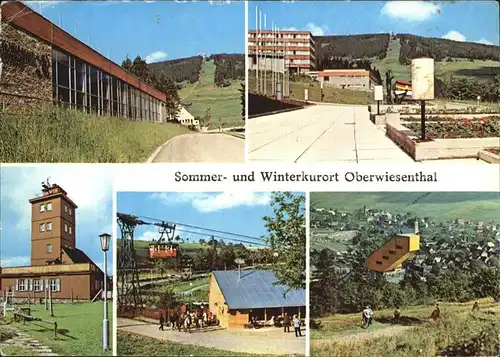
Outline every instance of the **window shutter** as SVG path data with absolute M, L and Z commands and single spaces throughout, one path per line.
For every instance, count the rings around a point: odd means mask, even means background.
M 57 279 L 56 282 L 56 291 L 58 291 L 59 293 L 60 289 L 60 279 Z
M 28 281 L 29 287 L 28 286 L 29 290 L 29 291 L 33 291 L 33 280 L 29 279 Z
M 19 291 L 19 280 L 16 280 L 15 291 Z

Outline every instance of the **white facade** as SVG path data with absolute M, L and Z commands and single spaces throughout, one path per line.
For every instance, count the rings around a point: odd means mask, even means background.
M 193 115 L 188 112 L 183 106 L 180 106 L 180 110 L 178 115 L 178 119 L 181 124 L 185 126 L 189 126 L 192 125 L 196 127 L 198 130 L 200 127 L 199 120 L 195 119 Z

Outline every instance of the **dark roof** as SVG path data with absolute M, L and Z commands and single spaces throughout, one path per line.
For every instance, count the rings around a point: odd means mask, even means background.
M 284 293 L 289 289 L 286 286 L 277 284 L 273 285 L 277 280 L 275 276 L 272 272 L 263 270 L 247 270 L 241 272 L 241 279 L 237 271 L 214 271 L 213 274 L 230 309 L 272 308 L 281 307 L 286 307 L 305 306 L 305 289 L 288 291 L 284 297 Z
M 68 256 L 74 264 L 89 263 L 96 265 L 84 252 L 76 248 L 63 247 L 62 249 Z

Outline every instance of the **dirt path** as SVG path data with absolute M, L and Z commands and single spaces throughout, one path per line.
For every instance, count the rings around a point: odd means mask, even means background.
M 245 158 L 245 140 L 226 134 L 211 134 L 198 133 L 194 134 L 188 134 L 176 136 L 170 140 L 163 146 L 155 157 L 151 162 L 158 163 L 238 163 L 243 163 Z
M 39 341 L 29 336 L 28 334 L 21 331 L 15 327 L 9 326 L 5 326 L 0 327 L 1 332 L 9 334 L 11 337 L 5 340 L 0 342 L 0 355 L 4 355 L 3 351 L 7 348 L 12 348 L 21 349 L 25 351 L 34 355 L 45 356 L 58 356 L 58 354 L 53 352 L 50 348 L 46 346 Z
M 363 330 L 363 332 L 356 331 L 349 334 L 344 334 L 336 336 L 326 339 L 322 339 L 312 340 L 311 343 L 317 345 L 325 344 L 329 344 L 332 342 L 343 342 L 347 343 L 359 341 L 369 339 L 374 339 L 380 337 L 388 336 L 392 336 L 400 334 L 415 327 L 416 326 L 391 326 L 386 328 L 374 330 L 373 331 L 367 330 Z
M 120 330 L 138 334 L 162 340 L 166 340 L 184 344 L 188 344 L 236 352 L 248 353 L 266 355 L 288 355 L 295 354 L 304 355 L 306 344 L 305 336 L 296 338 L 294 333 L 283 333 L 282 329 L 274 328 L 265 328 L 257 330 L 213 330 L 187 333 L 169 330 L 160 331 L 157 324 L 148 323 L 130 319 L 118 318 L 117 325 Z

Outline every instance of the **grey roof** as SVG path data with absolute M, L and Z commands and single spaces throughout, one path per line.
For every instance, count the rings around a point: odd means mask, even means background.
M 277 280 L 275 275 L 272 272 L 263 270 L 246 270 L 241 272 L 241 279 L 237 271 L 213 271 L 214 276 L 230 309 L 272 308 L 281 307 L 286 307 L 305 306 L 305 289 L 288 291 L 284 298 L 284 293 L 288 288 L 280 284 L 273 285 Z

